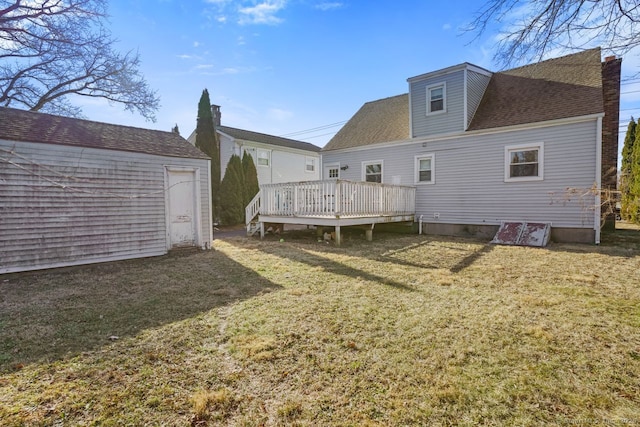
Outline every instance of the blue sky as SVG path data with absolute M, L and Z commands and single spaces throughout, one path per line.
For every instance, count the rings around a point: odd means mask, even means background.
M 222 124 L 274 135 L 286 135 L 321 146 L 366 102 L 407 92 L 408 77 L 468 61 L 493 71 L 499 70 L 492 56 L 497 29 L 479 40 L 461 31 L 483 4 L 483 0 L 456 1 L 272 0 L 209 0 L 189 1 L 167 0 L 113 0 L 109 3 L 110 27 L 121 51 L 138 50 L 142 61 L 141 69 L 151 87 L 158 91 L 161 101 L 156 123 L 147 122 L 141 117 L 97 99 L 81 100 L 85 116 L 92 120 L 165 130 L 177 125 L 185 138 L 195 129 L 198 101 L 204 87 L 209 90 L 212 102 L 222 106 Z M 640 107 L 640 92 L 623 95 L 623 108 Z M 636 56 L 624 60 L 623 75 L 639 69 L 640 59 Z M 640 109 L 620 113 L 625 127 L 631 113 L 638 117 Z M 640 89 L 640 83 L 623 86 L 623 93 Z M 314 132 L 296 133 L 319 127 Z

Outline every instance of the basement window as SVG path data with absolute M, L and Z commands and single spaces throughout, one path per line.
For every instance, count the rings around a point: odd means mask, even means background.
M 543 171 L 544 147 L 543 143 L 529 145 L 514 145 L 505 147 L 505 182 L 543 180 Z

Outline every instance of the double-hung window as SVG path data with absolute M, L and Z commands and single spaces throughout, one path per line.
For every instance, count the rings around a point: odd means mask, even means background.
M 517 145 L 505 146 L 505 181 L 522 181 L 543 180 L 544 150 L 544 146 L 542 142 L 537 144 Z
M 257 162 L 258 166 L 270 167 L 270 150 L 258 149 L 257 152 Z
M 444 83 L 430 86 L 427 87 L 427 115 L 432 114 L 441 113 L 446 111 L 446 84 Z
M 316 168 L 316 159 L 311 157 L 305 157 L 305 171 L 310 173 L 315 172 Z
M 435 183 L 435 154 L 426 154 L 424 155 L 419 155 L 415 157 L 415 176 L 414 180 L 416 184 L 431 184 Z
M 381 160 L 377 161 L 362 162 L 362 167 L 363 181 L 368 182 L 382 183 L 383 162 Z

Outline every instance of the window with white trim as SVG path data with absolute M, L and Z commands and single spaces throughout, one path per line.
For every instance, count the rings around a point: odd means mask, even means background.
M 543 180 L 544 143 L 537 144 L 517 145 L 505 146 L 505 181 L 520 181 Z
M 415 173 L 414 182 L 417 184 L 431 184 L 435 183 L 435 154 L 427 154 L 415 156 Z
M 315 172 L 316 168 L 316 159 L 311 157 L 305 157 L 305 171 L 308 172 L 312 173 Z
M 339 177 L 339 167 L 337 166 L 335 167 L 329 167 L 328 170 L 328 178 L 331 179 L 338 179 Z
M 270 155 L 271 154 L 270 150 L 257 149 L 257 162 L 258 166 L 270 167 Z
M 362 162 L 362 167 L 363 181 L 368 182 L 382 183 L 383 162 L 381 160 L 379 161 Z
M 427 90 L 427 115 L 445 112 L 446 108 L 446 83 L 442 83 L 436 85 L 428 86 L 426 90 Z

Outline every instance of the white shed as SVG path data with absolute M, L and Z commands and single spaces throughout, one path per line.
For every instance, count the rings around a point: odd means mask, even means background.
M 210 159 L 176 133 L 122 126 L 0 107 L 0 273 L 13 272 L 161 255 L 176 247 L 192 246 L 210 249 L 212 237 L 210 190 Z

